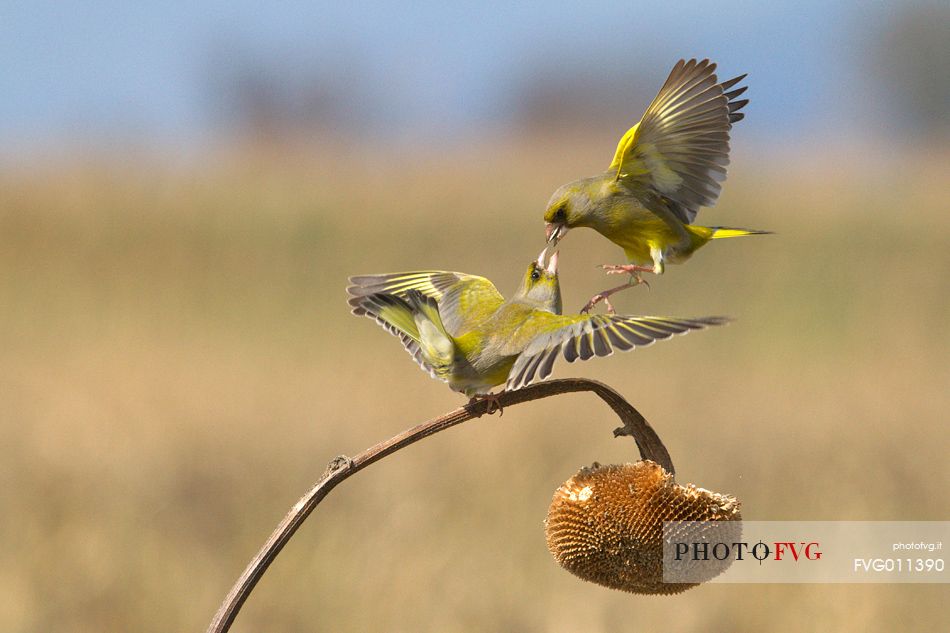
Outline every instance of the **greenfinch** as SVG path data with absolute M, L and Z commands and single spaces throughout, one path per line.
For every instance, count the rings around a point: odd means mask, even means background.
M 645 316 L 563 315 L 557 269 L 559 255 L 555 252 L 545 266 L 546 248 L 527 268 L 517 292 L 507 301 L 487 278 L 463 273 L 432 270 L 351 277 L 347 290 L 353 314 L 370 317 L 400 339 L 406 350 L 426 372 L 472 399 L 487 397 L 493 387 L 504 384 L 506 389 L 514 390 L 550 376 L 555 360 L 561 355 L 569 362 L 610 355 L 616 350 L 626 351 L 677 334 L 726 322 L 720 317 L 689 319 Z
M 706 60 L 679 61 L 640 121 L 625 133 L 606 172 L 562 185 L 551 197 L 544 215 L 547 241 L 555 245 L 573 227 L 590 227 L 624 249 L 629 265 L 603 266 L 609 273 L 631 273 L 630 283 L 596 295 L 583 311 L 620 290 L 643 282 L 640 272 L 663 273 L 666 263 L 683 263 L 698 249 L 713 239 L 741 236 L 768 232 L 746 229 L 692 225 L 699 208 L 714 205 L 719 195 L 729 159 L 730 127 L 745 116 L 741 111 L 749 99 L 738 99 L 748 87 L 735 87 L 746 75 L 720 82 L 715 73 L 716 65 Z

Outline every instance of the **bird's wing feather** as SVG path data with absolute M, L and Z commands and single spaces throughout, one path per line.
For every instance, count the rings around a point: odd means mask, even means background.
M 550 376 L 555 362 L 559 355 L 569 362 L 577 360 L 586 360 L 595 356 L 609 356 L 616 350 L 624 351 L 651 344 L 658 340 L 668 338 L 673 335 L 726 323 L 728 319 L 721 317 L 710 317 L 691 319 L 645 316 L 588 315 L 556 316 L 548 319 L 550 328 L 534 337 L 517 359 L 509 373 L 506 388 L 512 391 Z
M 405 298 L 410 290 L 415 290 L 437 301 L 441 317 L 446 330 L 453 337 L 468 331 L 493 314 L 504 302 L 504 297 L 487 278 L 464 273 L 444 271 L 416 271 L 410 272 L 355 276 L 350 278 L 351 285 L 346 290 L 351 296 L 350 305 L 355 307 L 360 297 L 372 294 L 383 293 Z
M 378 293 L 352 297 L 350 303 L 353 315 L 369 317 L 392 334 L 398 337 L 407 351 L 420 366 L 425 371 L 433 378 L 444 379 L 436 373 L 436 368 L 427 362 L 421 345 L 420 335 L 413 314 L 413 309 L 405 299 L 391 294 Z
M 639 123 L 626 132 L 620 141 L 609 170 L 616 172 L 617 179 L 635 192 L 658 195 L 669 201 L 668 207 L 682 223 L 692 223 L 700 207 L 713 205 L 719 196 L 729 160 L 729 134 L 732 124 L 744 118 L 741 109 L 748 103 L 748 99 L 737 99 L 746 91 L 746 87 L 733 88 L 745 75 L 720 83 L 715 73 L 716 65 L 706 60 L 692 60 L 678 62 Z

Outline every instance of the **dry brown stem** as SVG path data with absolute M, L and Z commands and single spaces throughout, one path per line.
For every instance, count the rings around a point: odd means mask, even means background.
M 226 597 L 208 628 L 208 633 L 223 633 L 229 630 L 240 609 L 271 563 L 309 515 L 334 487 L 352 475 L 373 463 L 417 441 L 451 427 L 484 415 L 491 404 L 487 401 L 478 401 L 416 426 L 370 448 L 352 458 L 340 456 L 332 460 L 323 475 L 291 509 L 247 566 Z M 672 474 L 674 470 L 668 451 L 644 417 L 618 393 L 602 383 L 584 379 L 562 379 L 542 382 L 519 390 L 501 393 L 496 403 L 506 408 L 522 403 L 560 394 L 584 391 L 592 391 L 609 405 L 624 424 L 613 431 L 615 436 L 630 436 L 635 439 L 642 458 L 651 460 L 659 464 Z

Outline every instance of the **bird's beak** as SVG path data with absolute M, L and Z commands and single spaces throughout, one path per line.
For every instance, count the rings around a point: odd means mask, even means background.
M 544 260 L 546 255 L 547 250 L 546 246 L 541 252 L 538 257 L 537 262 L 538 267 L 543 269 L 545 266 Z
M 545 224 L 545 230 L 546 238 L 549 243 L 553 242 L 555 246 L 560 239 L 567 233 L 568 228 L 565 224 L 559 223 L 549 223 L 551 222 Z
M 558 259 L 559 253 L 557 250 L 551 257 L 546 270 L 550 275 L 556 275 L 557 273 Z

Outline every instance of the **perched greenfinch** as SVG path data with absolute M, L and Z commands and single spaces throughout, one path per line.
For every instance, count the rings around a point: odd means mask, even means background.
M 767 233 L 763 231 L 733 228 L 692 225 L 699 208 L 714 205 L 719 195 L 729 159 L 730 127 L 745 116 L 741 111 L 749 99 L 738 99 L 748 87 L 734 88 L 746 75 L 722 82 L 718 80 L 713 62 L 679 60 L 640 121 L 622 136 L 608 170 L 601 174 L 562 185 L 551 197 L 544 215 L 547 241 L 555 245 L 573 227 L 590 227 L 624 249 L 629 265 L 603 266 L 609 273 L 631 273 L 630 283 L 596 295 L 583 311 L 615 292 L 642 282 L 639 272 L 662 274 L 667 263 L 681 263 L 712 239 Z
M 690 319 L 644 316 L 562 315 L 556 252 L 545 266 L 545 251 L 528 266 L 517 292 L 507 301 L 487 278 L 463 273 L 440 271 L 423 271 L 350 277 L 351 286 L 347 288 L 352 314 L 370 317 L 399 338 L 413 359 L 433 377 L 447 382 L 452 389 L 474 399 L 486 396 L 498 384 L 511 391 L 550 376 L 555 360 L 561 355 L 569 362 L 610 355 L 616 350 L 626 351 L 677 334 L 726 322 L 720 317 Z

